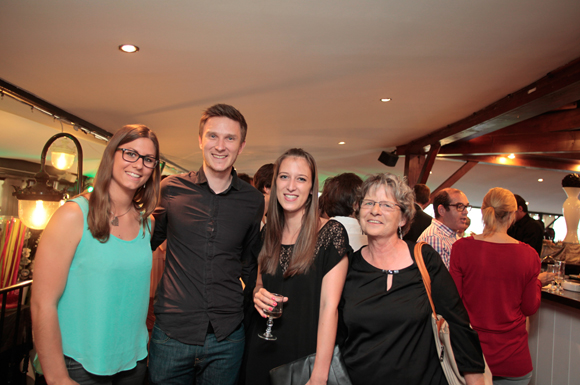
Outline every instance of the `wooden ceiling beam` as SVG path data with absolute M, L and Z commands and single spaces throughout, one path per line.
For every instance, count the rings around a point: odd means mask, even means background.
M 419 177 L 418 183 L 422 184 L 426 184 L 431 171 L 437 156 L 441 147 L 439 144 L 432 145 L 427 156 Z
M 512 166 L 533 168 L 558 170 L 574 172 L 580 171 L 580 161 L 575 161 L 557 160 L 552 158 L 542 157 L 522 157 L 518 156 L 514 159 L 510 159 L 506 157 L 496 156 L 460 156 L 451 158 L 455 160 L 473 161 L 490 164 L 494 164 L 506 166 Z
M 568 153 L 545 153 L 541 155 L 547 157 L 558 160 L 558 159 L 563 160 L 573 159 L 574 160 L 580 160 L 580 153 L 576 152 L 572 152 Z
M 555 156 L 560 153 L 580 152 L 580 131 L 570 131 L 566 132 L 558 132 L 535 134 L 502 136 L 498 137 L 490 136 L 486 136 L 478 138 L 465 142 L 458 142 L 442 147 L 439 154 L 450 155 L 464 156 L 471 155 L 497 155 L 514 153 L 515 154 L 538 154 L 551 153 Z
M 397 153 L 401 155 L 408 153 L 418 153 L 422 147 L 440 142 L 443 146 L 459 140 L 468 140 L 503 128 L 558 108 L 566 104 L 580 100 L 580 57 L 562 67 L 555 70 L 538 80 L 505 97 L 467 117 L 402 146 L 397 146 Z
M 472 161 L 470 160 L 465 163 L 453 174 L 432 192 L 431 195 L 433 198 L 440 190 L 451 187 L 468 172 L 474 167 L 478 164 L 478 161 Z
M 404 174 L 407 180 L 408 186 L 412 187 L 417 184 L 421 174 L 421 172 L 425 163 L 425 158 L 424 154 L 405 154 L 405 163 Z
M 494 137 L 510 135 L 528 135 L 531 133 L 546 133 L 560 131 L 565 131 L 580 130 L 580 109 L 574 109 L 551 112 L 534 117 L 488 134 L 488 136 L 494 136 Z

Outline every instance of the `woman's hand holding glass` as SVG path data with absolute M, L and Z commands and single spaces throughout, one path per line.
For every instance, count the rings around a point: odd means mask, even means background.
M 276 296 L 280 296 L 278 294 L 272 293 L 262 287 L 254 292 L 254 305 L 256 309 L 263 318 L 267 318 L 269 315 L 265 312 L 272 311 L 279 301 L 276 300 Z M 279 297 L 284 299 L 282 302 L 287 302 L 289 298 L 282 296 Z
M 268 317 L 267 330 L 263 333 L 258 334 L 259 337 L 266 340 L 275 340 L 277 339 L 271 332 L 273 324 L 273 319 L 278 318 L 282 315 L 283 304 L 287 299 L 287 298 L 279 294 L 269 292 L 262 287 L 254 295 L 254 302 L 256 308 L 262 317 Z
M 549 285 L 554 279 L 554 273 L 551 273 L 546 271 L 539 274 L 538 279 L 540 280 L 542 287 Z
M 546 271 L 551 278 L 551 284 L 549 290 L 550 292 L 554 292 L 556 290 L 555 277 L 558 270 L 556 266 L 553 264 L 548 264 L 547 267 L 547 271 Z
M 564 279 L 565 273 L 565 261 L 556 261 L 554 265 L 555 265 L 556 270 L 554 280 L 557 285 L 557 289 L 560 293 L 563 289 L 562 288 L 562 283 Z

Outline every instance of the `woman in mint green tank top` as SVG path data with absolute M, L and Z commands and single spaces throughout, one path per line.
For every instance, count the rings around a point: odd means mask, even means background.
M 159 146 L 156 136 L 148 127 L 141 125 L 128 125 L 119 130 L 110 140 L 106 147 L 95 178 L 94 191 L 90 194 L 83 194 L 65 203 L 53 216 L 43 234 L 36 253 L 34 279 L 31 304 L 36 347 L 41 366 L 48 384 L 141 384 L 145 375 L 148 337 L 146 326 L 152 256 L 150 240 L 154 225 L 151 215 L 157 203 L 160 177 Z

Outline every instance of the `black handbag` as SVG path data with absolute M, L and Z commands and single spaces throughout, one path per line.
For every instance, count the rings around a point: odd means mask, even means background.
M 314 364 L 315 358 L 315 353 L 286 364 L 282 365 L 270 370 L 270 377 L 272 385 L 305 385 L 310 378 Z M 336 345 L 334 349 L 328 377 L 327 385 L 352 385 L 349 377 L 338 345 Z

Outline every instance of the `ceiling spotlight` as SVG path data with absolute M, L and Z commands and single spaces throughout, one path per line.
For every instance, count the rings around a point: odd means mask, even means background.
M 507 156 L 509 157 L 507 158 L 511 159 L 515 159 L 515 155 L 513 153 Z
M 337 144 L 341 145 L 344 145 L 345 143 L 346 142 L 342 141 Z
M 538 182 L 543 182 L 544 181 L 541 177 L 540 179 L 539 177 Z
M 381 102 L 388 102 L 392 100 L 391 98 L 381 98 L 381 100 L 380 98 Z
M 118 49 L 126 53 L 134 53 L 138 51 L 139 51 L 139 47 L 130 44 L 126 44 L 124 45 L 120 45 Z
M 503 164 L 507 163 L 507 159 L 504 157 L 498 157 L 498 159 L 499 163 Z

